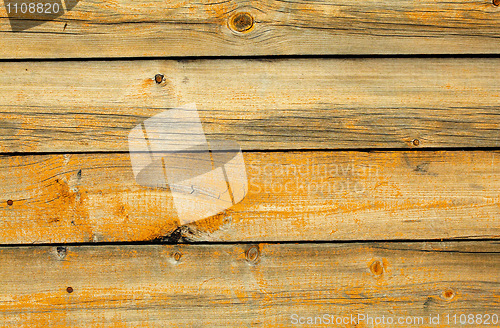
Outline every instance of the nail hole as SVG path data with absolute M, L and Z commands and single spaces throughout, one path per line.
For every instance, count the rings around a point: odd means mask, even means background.
M 156 74 L 155 77 L 155 82 L 158 84 L 162 83 L 164 79 L 164 75 L 160 74 Z
M 255 262 L 258 260 L 259 254 L 260 253 L 258 247 L 254 246 L 252 247 L 246 251 L 246 257 L 247 261 L 251 262 Z
M 420 142 L 418 139 L 414 139 L 412 142 L 413 145 L 415 146 L 419 146 Z
M 239 32 L 245 32 L 249 30 L 253 27 L 254 23 L 254 20 L 252 16 L 248 13 L 238 13 L 231 17 L 231 18 L 229 22 L 229 25 L 232 30 Z
M 181 259 L 182 255 L 181 253 L 177 252 L 176 253 L 175 251 L 174 256 L 175 261 L 179 261 Z
M 67 293 L 72 293 L 73 292 L 73 288 L 71 287 L 67 287 L 66 289 Z
M 13 205 L 13 201 L 12 200 L 8 200 L 7 203 L 10 207 L 11 206 Z

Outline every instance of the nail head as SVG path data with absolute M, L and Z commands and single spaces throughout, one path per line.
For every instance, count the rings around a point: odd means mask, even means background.
M 370 269 L 373 274 L 376 275 L 381 275 L 383 272 L 383 267 L 379 260 L 375 261 L 370 265 Z
M 175 251 L 174 256 L 175 261 L 179 261 L 181 259 L 182 255 L 181 253 L 177 252 L 176 253 Z
M 155 82 L 158 84 L 162 83 L 164 79 L 164 75 L 160 74 L 156 74 L 155 77 Z
M 66 256 L 67 248 L 62 246 L 58 246 L 56 249 L 56 251 L 58 255 L 60 258 L 64 258 Z
M 446 299 L 452 299 L 454 296 L 454 292 L 452 291 L 454 290 L 448 289 L 443 292 L 443 297 Z

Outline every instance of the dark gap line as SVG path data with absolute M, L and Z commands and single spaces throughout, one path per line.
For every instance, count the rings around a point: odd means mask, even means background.
M 270 241 L 205 241 L 180 242 L 170 243 L 169 242 L 149 241 L 93 242 L 50 243 L 14 244 L 0 244 L 0 248 L 19 247 L 32 247 L 49 246 L 53 247 L 62 246 L 103 246 L 150 245 L 191 245 L 195 246 L 204 245 L 239 245 L 243 244 L 247 245 L 264 244 L 330 244 L 334 245 L 345 244 L 380 244 L 389 243 L 393 244 L 404 243 L 410 243 L 414 244 L 432 242 L 430 243 L 445 242 L 469 243 L 476 242 L 498 242 L 500 251 L 500 239 L 490 238 L 464 238 L 442 238 L 420 239 L 377 239 L 355 240 L 307 240 L 285 241 L 280 241 L 276 240 Z
M 149 56 L 139 57 L 135 56 L 127 57 L 96 57 L 80 58 L 76 57 L 60 58 L 29 58 L 11 59 L 1 58 L 0 62 L 60 62 L 83 61 L 126 61 L 149 60 L 174 60 L 182 62 L 186 61 L 217 60 L 274 60 L 297 59 L 372 59 L 395 58 L 413 58 L 417 59 L 434 58 L 438 59 L 443 58 L 469 59 L 476 58 L 500 58 L 500 54 L 480 54 L 466 53 L 464 54 L 309 54 L 303 55 L 299 54 L 281 55 L 245 55 L 239 56 L 235 55 L 205 56 Z
M 343 149 L 337 148 L 331 148 L 333 149 L 326 148 L 316 149 L 312 148 L 296 149 L 277 149 L 265 150 L 251 149 L 241 151 L 244 153 L 254 153 L 265 152 L 267 153 L 272 152 L 276 153 L 283 152 L 390 152 L 395 151 L 416 152 L 423 151 L 427 152 L 448 151 L 460 152 L 463 151 L 500 151 L 500 147 L 421 147 L 407 148 L 389 147 L 384 148 L 347 148 Z
M 242 150 L 243 153 L 277 153 L 284 152 L 282 153 L 297 152 L 369 152 L 393 152 L 397 151 L 404 152 L 433 152 L 444 151 L 455 152 L 472 151 L 477 152 L 496 151 L 500 151 L 500 146 L 498 147 L 426 147 L 404 148 L 391 147 L 387 148 L 340 148 L 322 148 L 314 149 L 316 148 L 293 149 L 254 149 Z M 0 157 L 15 156 L 30 156 L 53 155 L 82 155 L 103 154 L 107 154 L 111 155 L 116 154 L 128 154 L 130 151 L 69 151 L 65 152 L 6 152 L 0 153 Z

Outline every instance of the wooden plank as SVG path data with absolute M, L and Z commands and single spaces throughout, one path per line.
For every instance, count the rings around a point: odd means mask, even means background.
M 146 119 L 167 109 L 193 103 L 197 106 L 207 137 L 236 140 L 245 150 L 290 149 L 414 148 L 413 139 L 419 140 L 419 147 L 500 147 L 500 82 L 500 60 L 495 58 L 483 59 L 451 59 L 380 58 L 376 59 L 336 59 L 236 60 L 45 62 L 0 63 L 0 125 L 1 129 L 0 152 L 33 152 L 128 151 L 127 136 L 131 129 Z M 157 73 L 163 73 L 165 81 L 157 84 L 154 79 Z
M 396 151 L 392 152 L 253 152 L 244 154 L 249 190 L 243 200 L 220 214 L 180 226 L 173 204 L 171 191 L 138 186 L 134 179 L 128 154 L 92 154 L 5 156 L 0 158 L 0 244 L 43 243 L 134 241 L 161 239 L 175 242 L 192 241 L 265 241 L 435 239 L 450 238 L 500 238 L 500 152 L 467 151 Z
M 492 0 L 408 1 L 394 1 L 382 0 L 359 3 L 345 0 L 307 1 L 248 1 L 238 0 L 218 2 L 207 0 L 197 2 L 148 0 L 90 1 L 80 0 L 70 11 L 43 24 L 18 32 L 12 32 L 5 6 L 0 9 L 0 58 L 59 58 L 176 56 L 278 55 L 335 54 L 472 54 L 499 53 L 497 36 L 500 25 L 500 8 L 492 4 Z M 27 25 L 40 24 L 34 17 L 22 15 Z M 41 16 L 42 21 L 47 17 Z
M 359 316 L 400 320 L 426 320 L 422 323 L 393 325 L 397 327 L 460 327 L 460 315 L 499 315 L 500 301 L 500 254 L 498 242 L 458 242 L 452 243 L 406 243 L 261 245 L 148 245 L 59 247 L 4 247 L 0 249 L 0 274 L 2 278 L 0 312 L 3 327 L 281 327 L 294 327 L 298 318 L 328 315 L 342 317 Z M 337 326 L 348 327 L 387 327 L 392 325 L 373 325 L 366 320 Z M 429 324 L 429 318 L 439 316 L 440 324 Z M 446 324 L 446 314 L 452 320 L 456 313 L 457 323 Z M 470 325 L 477 327 L 494 327 L 498 324 L 484 325 Z M 308 326 L 320 327 L 333 326 L 316 324 Z

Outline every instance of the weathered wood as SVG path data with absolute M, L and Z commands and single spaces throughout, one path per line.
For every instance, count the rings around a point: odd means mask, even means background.
M 51 247 L 6 247 L 0 249 L 0 294 L 0 316 L 3 327 L 126 327 L 137 326 L 160 327 L 293 327 L 292 314 L 302 317 L 330 315 L 344 317 L 363 315 L 395 320 L 422 317 L 425 323 L 392 325 L 396 327 L 460 327 L 460 323 L 446 325 L 446 316 L 476 314 L 499 314 L 500 300 L 500 254 L 498 242 L 458 242 L 452 243 L 407 243 L 260 245 L 183 245 L 176 246 L 154 245 L 143 246 L 135 245 L 90 247 L 86 246 L 61 248 Z M 360 320 L 357 325 L 350 322 L 340 327 L 387 327 L 391 325 L 374 325 Z M 429 323 L 429 316 L 440 316 L 440 325 Z M 313 325 L 319 327 L 333 325 Z
M 392 152 L 259 152 L 244 154 L 249 188 L 247 195 L 242 201 L 219 215 L 199 220 L 178 228 L 179 224 L 169 190 L 140 187 L 134 180 L 128 154 L 0 156 L 0 243 L 52 243 L 102 241 L 141 241 L 159 238 L 172 241 L 242 241 L 365 240 L 464 238 L 500 238 L 500 153 L 477 151 L 444 151 L 438 152 L 396 151 Z
M 311 1 L 248 1 L 238 0 L 217 2 L 205 0 L 196 3 L 177 0 L 167 2 L 156 0 L 86 1 L 82 0 L 70 11 L 51 21 L 21 32 L 12 32 L 5 7 L 0 8 L 0 58 L 52 58 L 174 56 L 194 56 L 324 54 L 430 54 L 452 53 L 456 54 L 499 53 L 498 40 L 498 31 L 500 27 L 500 8 L 493 5 L 492 0 L 446 1 L 423 0 L 419 1 L 391 1 L 385 0 L 358 2 L 343 0 Z M 246 13 L 252 17 L 238 18 L 240 13 Z
M 196 103 L 207 137 L 236 140 L 245 150 L 290 149 L 341 149 L 414 147 L 412 141 L 418 138 L 420 147 L 500 147 L 500 59 L 375 59 L 313 59 L 260 61 L 252 60 L 141 61 L 51 62 L 0 63 L 0 152 L 128 151 L 127 136 L 132 128 L 146 119 L 169 108 Z M 165 74 L 164 82 L 157 84 L 154 79 L 157 73 Z

